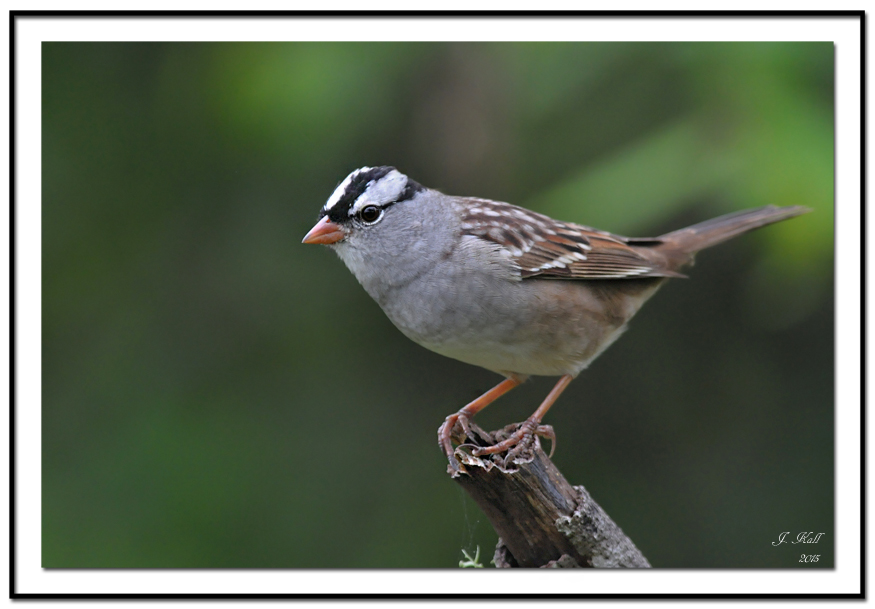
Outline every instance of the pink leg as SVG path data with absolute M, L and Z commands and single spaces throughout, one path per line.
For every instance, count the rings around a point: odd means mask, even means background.
M 449 459 L 450 464 L 453 469 L 458 472 L 459 465 L 454 456 L 451 438 L 453 429 L 458 421 L 467 432 L 467 421 L 478 412 L 507 392 L 524 382 L 525 378 L 514 376 L 503 381 L 493 388 L 474 400 L 454 414 L 447 417 L 445 421 L 438 430 L 439 443 L 444 453 Z
M 479 448 L 472 451 L 475 456 L 498 453 L 511 448 L 519 444 L 524 438 L 533 436 L 539 429 L 540 423 L 545 414 L 573 379 L 572 375 L 563 375 L 545 399 L 532 416 L 527 419 L 514 434 L 505 440 L 492 446 Z

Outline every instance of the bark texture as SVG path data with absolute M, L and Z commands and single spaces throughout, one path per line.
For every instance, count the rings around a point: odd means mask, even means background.
M 462 471 L 455 474 L 450 467 L 448 471 L 484 511 L 500 538 L 493 558 L 497 567 L 595 568 L 648 568 L 650 564 L 633 543 L 591 497 L 584 487 L 570 485 L 541 448 L 537 439 L 508 463 L 504 463 L 501 455 L 475 457 L 470 453 L 474 447 L 491 445 L 510 435 L 518 426 L 512 425 L 491 434 L 470 423 L 470 429 L 462 444 L 456 448 L 455 455 L 462 465 Z

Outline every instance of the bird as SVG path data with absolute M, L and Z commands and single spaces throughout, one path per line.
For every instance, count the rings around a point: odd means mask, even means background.
M 454 476 L 462 472 L 452 444 L 455 426 L 468 433 L 470 420 L 479 411 L 532 376 L 559 376 L 557 383 L 531 416 L 503 441 L 471 451 L 476 456 L 505 454 L 504 463 L 515 457 L 539 435 L 550 438 L 555 449 L 555 433 L 541 420 L 567 386 L 621 335 L 636 312 L 668 279 L 687 277 L 680 271 L 692 264 L 696 253 L 749 231 L 812 211 L 804 206 L 768 206 L 731 213 L 652 238 L 632 238 L 553 218 L 513 204 L 476 197 L 454 196 L 423 186 L 391 166 L 357 168 L 341 181 L 319 211 L 317 222 L 302 240 L 306 244 L 322 244 L 331 247 L 391 321 L 405 336 L 433 352 L 499 373 L 505 380 L 446 418 L 438 431 L 438 443 Z

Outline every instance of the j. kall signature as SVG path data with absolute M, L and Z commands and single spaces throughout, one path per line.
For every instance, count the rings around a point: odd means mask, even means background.
M 778 546 L 785 543 L 794 544 L 816 544 L 825 533 L 803 532 L 798 533 L 794 538 L 787 539 L 792 534 L 789 532 L 783 532 L 779 534 L 778 540 L 772 542 L 772 546 Z

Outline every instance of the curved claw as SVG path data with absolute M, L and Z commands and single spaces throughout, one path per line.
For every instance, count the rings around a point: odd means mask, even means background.
M 458 414 L 454 414 L 447 417 L 442 425 L 438 428 L 438 441 L 439 445 L 446 456 L 451 456 L 453 453 L 451 436 L 452 437 L 453 430 L 459 418 Z
M 548 458 L 552 458 L 555 451 L 556 445 L 556 435 L 554 430 L 551 425 L 539 425 L 535 430 L 534 434 L 539 436 L 550 440 L 551 444 L 551 449 Z
M 457 474 L 460 470 L 460 465 L 455 456 L 455 452 L 452 445 L 452 437 L 457 424 L 461 427 L 465 436 L 469 436 L 470 428 L 468 423 L 469 419 L 464 413 L 459 412 L 448 416 L 438 430 L 438 439 L 439 445 L 442 451 L 448 459 L 453 472 Z

